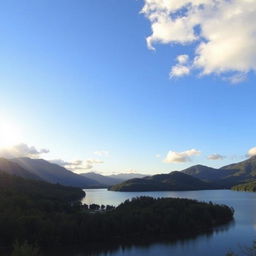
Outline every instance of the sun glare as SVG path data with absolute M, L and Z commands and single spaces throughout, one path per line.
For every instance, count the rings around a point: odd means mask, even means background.
M 10 147 L 16 144 L 20 143 L 20 133 L 18 128 L 14 125 L 0 120 L 0 148 Z

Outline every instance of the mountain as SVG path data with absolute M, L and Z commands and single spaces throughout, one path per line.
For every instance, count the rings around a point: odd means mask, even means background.
M 35 174 L 34 174 L 23 168 L 16 163 L 11 161 L 4 158 L 0 158 L 0 171 L 8 174 L 13 175 L 19 176 L 24 178 L 33 179 L 39 180 L 41 178 Z
M 105 186 L 111 186 L 122 182 L 123 181 L 122 179 L 114 178 L 113 178 L 109 176 L 105 176 L 97 173 L 91 172 L 87 172 L 89 173 L 85 173 L 79 174 L 82 176 L 93 180 L 96 181 L 101 184 Z
M 222 167 L 220 170 L 228 170 L 233 172 L 231 176 L 238 177 L 242 180 L 256 178 L 256 156 L 254 156 L 250 158 L 241 162 L 236 163 Z
M 144 174 L 134 173 L 121 173 L 119 174 L 114 174 L 107 176 L 109 177 L 117 179 L 124 181 L 131 179 L 138 178 L 142 178 L 148 176 Z
M 211 182 L 226 178 L 234 173 L 234 171 L 233 170 L 225 169 L 225 171 L 222 169 L 217 169 L 206 166 L 200 165 L 196 165 L 181 171 L 184 173 L 192 176 L 205 181 Z
M 68 186 L 78 187 L 82 188 L 95 187 L 102 186 L 98 182 L 93 180 L 74 173 L 56 164 L 54 164 L 42 159 L 19 158 L 16 158 L 11 160 L 12 162 L 17 164 L 26 170 L 35 175 L 39 177 L 43 180 L 52 183 L 57 183 Z
M 160 191 L 183 190 L 198 190 L 209 189 L 213 188 L 211 184 L 181 172 L 175 171 L 168 174 L 162 174 L 150 176 L 142 178 L 137 178 L 129 180 L 117 185 L 111 187 L 110 190 L 117 191 Z

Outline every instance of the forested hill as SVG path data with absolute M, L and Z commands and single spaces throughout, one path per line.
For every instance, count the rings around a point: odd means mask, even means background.
M 40 177 L 35 174 L 34 174 L 23 168 L 21 166 L 14 162 L 6 159 L 4 158 L 0 158 L 0 171 L 3 172 L 7 173 L 11 175 L 14 175 L 19 176 L 24 178 L 40 180 Z
M 161 174 L 143 178 L 137 179 L 132 179 L 116 185 L 111 187 L 110 190 L 121 191 L 142 191 L 165 190 L 189 190 L 212 189 L 229 189 L 233 186 L 243 183 L 249 182 L 256 181 L 256 156 L 249 158 L 244 161 L 226 166 L 219 169 L 212 168 L 207 166 L 200 165 L 196 165 L 188 168 L 179 172 L 172 172 L 168 174 Z
M 110 241 L 117 244 L 125 240 L 130 241 L 138 240 L 142 236 L 144 240 L 149 237 L 156 239 L 163 235 L 176 239 L 183 237 L 184 235 L 189 236 L 208 231 L 217 225 L 223 224 L 229 222 L 233 217 L 233 210 L 226 206 L 198 202 L 194 200 L 168 198 L 156 199 L 145 197 L 137 198 L 130 201 L 126 201 L 116 208 L 112 207 L 108 208 L 101 207 L 102 211 L 95 211 L 91 206 L 89 208 L 73 201 L 84 197 L 84 192 L 78 188 L 67 187 L 60 185 L 55 185 L 40 181 L 26 180 L 22 178 L 9 175 L 4 173 L 0 173 L 0 246 L 12 246 L 16 240 L 23 244 L 26 240 L 29 244 L 35 245 L 39 245 L 41 249 L 59 247 L 72 246 L 72 248 L 80 246 L 87 246 L 95 242 Z M 17 254 L 21 255 L 27 256 L 27 254 Z
M 232 187 L 233 190 L 240 191 L 256 192 L 256 181 L 252 181 L 252 182 L 245 183 L 237 185 Z
M 192 166 L 184 170 L 181 171 L 186 174 L 187 174 L 205 181 L 211 182 L 220 180 L 232 175 L 234 172 L 234 170 L 224 169 L 217 169 L 202 165 L 194 165 L 196 166 Z
M 110 188 L 110 190 L 117 191 L 155 191 L 160 190 L 158 191 L 179 190 L 193 190 L 210 189 L 212 188 L 211 184 L 191 176 L 177 171 L 175 171 L 168 174 L 163 174 L 155 175 L 139 179 L 132 179 L 124 182 L 120 184 L 115 185 Z
M 240 177 L 241 179 L 246 178 L 256 178 L 256 156 L 254 156 L 250 158 L 241 162 L 240 162 L 225 166 L 219 169 L 222 171 L 226 171 L 228 170 L 233 172 L 233 176 Z
M 25 207 L 34 202 L 34 200 L 38 201 L 39 205 L 42 200 L 47 207 L 48 202 L 50 206 L 52 201 L 61 202 L 66 204 L 75 200 L 79 200 L 85 196 L 85 192 L 79 188 L 65 186 L 58 184 L 51 184 L 43 181 L 27 179 L 13 175 L 10 175 L 0 171 L 0 193 L 1 203 L 7 199 L 9 207 L 13 203 L 17 203 Z M 0 210 L 2 211 L 7 208 L 1 204 Z

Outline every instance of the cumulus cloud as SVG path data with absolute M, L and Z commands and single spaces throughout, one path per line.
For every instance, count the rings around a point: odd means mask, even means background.
M 41 156 L 43 154 L 49 153 L 49 150 L 47 149 L 37 149 L 36 147 L 32 146 L 30 146 L 24 143 L 19 143 L 21 144 L 18 144 L 8 148 L 4 148 L 0 149 L 0 156 L 6 158 L 25 157 L 37 158 Z
M 248 154 L 249 157 L 255 156 L 256 154 L 256 147 L 252 147 L 254 148 L 249 149 L 247 154 Z
M 176 58 L 178 63 L 180 64 L 184 64 L 188 63 L 189 59 L 189 56 L 187 55 L 178 55 L 180 56 L 176 56 L 178 57 Z
M 178 64 L 172 67 L 169 76 L 170 74 L 170 78 L 175 77 L 180 77 L 186 75 L 188 75 L 190 72 L 190 68 L 186 66 Z
M 171 76 L 177 76 L 188 75 L 190 70 L 199 70 L 201 75 L 218 74 L 228 76 L 228 80 L 234 83 L 244 81 L 248 72 L 256 70 L 256 24 L 255 20 L 256 14 L 256 0 L 144 0 L 145 4 L 141 12 L 148 18 L 151 23 L 152 34 L 147 39 L 147 44 L 150 49 L 154 49 L 155 43 L 170 44 L 176 44 L 187 45 L 192 43 L 193 50 L 191 63 L 187 63 L 188 60 L 182 63 L 181 57 L 177 57 L 177 65 L 171 68 Z
M 192 156 L 200 155 L 201 153 L 201 152 L 195 149 L 191 149 L 186 151 L 181 152 L 169 151 L 167 154 L 166 159 L 165 157 L 164 162 L 169 163 L 181 163 L 190 162 Z
M 210 160 L 221 160 L 225 158 L 226 157 L 220 154 L 215 154 L 217 153 L 209 155 L 208 156 L 207 158 Z
M 76 172 L 80 172 L 92 169 L 96 164 L 100 164 L 104 163 L 104 161 L 96 159 L 88 159 L 83 161 L 83 160 L 65 161 L 61 159 L 55 159 L 50 161 L 50 162 L 57 164 L 66 168 L 72 171 Z

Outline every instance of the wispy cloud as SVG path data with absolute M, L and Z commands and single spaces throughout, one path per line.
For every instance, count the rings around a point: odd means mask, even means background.
M 181 152 L 169 151 L 167 154 L 166 159 L 165 157 L 164 162 L 169 163 L 181 163 L 190 162 L 192 156 L 200 155 L 201 153 L 201 152 L 195 149 L 191 149 L 186 151 Z
M 215 154 L 208 155 L 207 159 L 208 158 L 210 160 L 222 160 L 226 157 L 220 154 L 215 153 Z
M 190 44 L 195 49 L 192 53 L 190 64 L 188 58 L 177 57 L 177 64 L 171 68 L 170 75 L 171 77 L 187 75 L 193 70 L 198 70 L 201 75 L 217 74 L 223 76 L 232 83 L 237 83 L 245 80 L 248 72 L 256 69 L 256 25 L 255 21 L 256 11 L 256 1 L 252 0 L 172 0 L 144 0 L 145 4 L 141 12 L 148 18 L 151 23 L 152 34 L 147 39 L 147 44 L 149 49 L 154 49 L 155 43 L 168 44 L 177 44 L 186 45 Z
M 70 161 L 65 161 L 61 159 L 53 159 L 55 160 L 50 160 L 50 162 L 57 164 L 66 168 L 72 171 L 77 172 L 81 172 L 89 170 L 93 168 L 96 164 L 100 164 L 104 163 L 104 161 L 97 159 L 78 160 Z
M 24 143 L 22 143 L 6 148 L 4 148 L 0 149 L 0 156 L 6 158 L 25 157 L 37 158 L 39 157 L 43 154 L 45 154 L 49 153 L 49 150 L 47 149 L 37 149 L 36 147 L 32 146 L 30 146 Z

